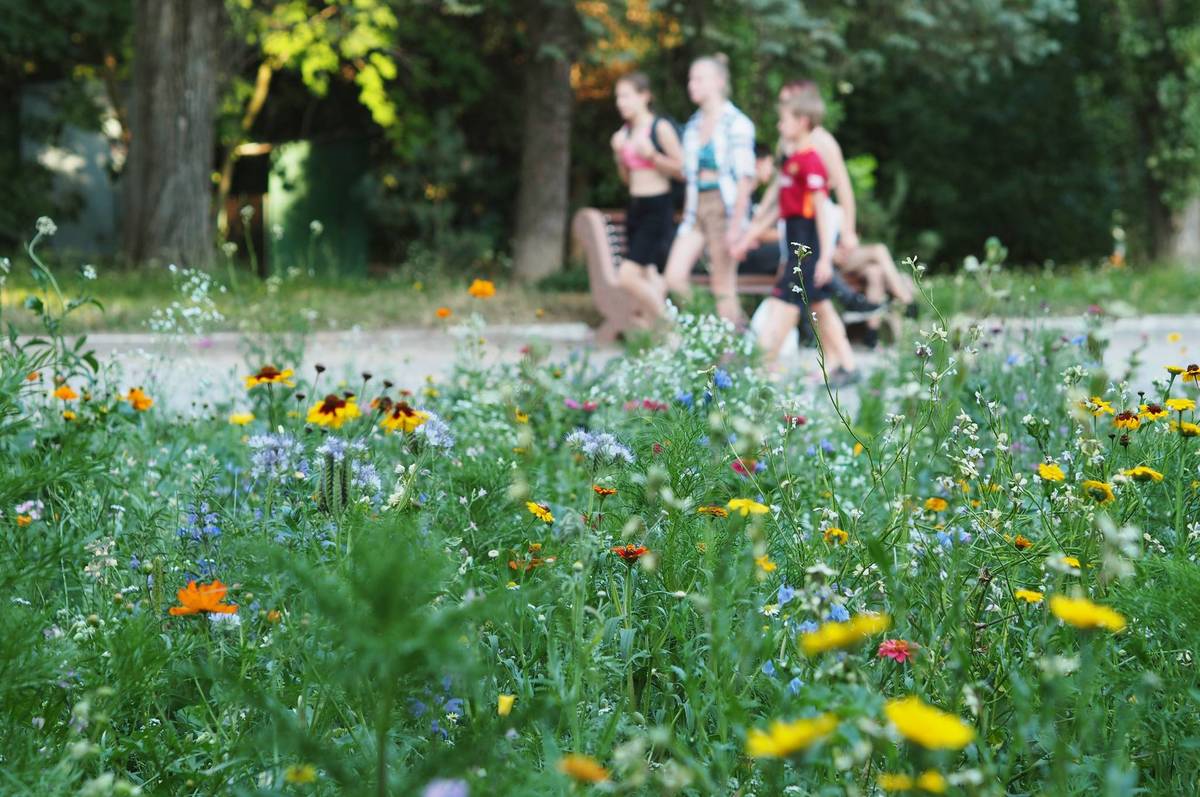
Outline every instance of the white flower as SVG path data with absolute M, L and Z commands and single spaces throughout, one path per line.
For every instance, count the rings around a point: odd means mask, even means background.
M 38 235 L 45 236 L 52 236 L 56 233 L 57 229 L 56 225 L 52 219 L 46 216 L 40 216 L 36 222 L 36 228 Z
M 318 220 L 312 220 L 309 225 L 310 231 L 314 237 L 322 235 L 324 228 L 322 223 Z

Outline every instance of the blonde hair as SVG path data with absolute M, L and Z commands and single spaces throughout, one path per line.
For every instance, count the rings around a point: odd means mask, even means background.
M 723 82 L 723 94 L 728 97 L 731 90 L 731 84 L 728 56 L 723 53 L 718 52 L 710 55 L 702 56 L 692 62 L 692 67 L 702 64 L 710 66 L 714 69 Z
M 817 84 L 806 81 L 802 84 L 789 86 L 787 91 L 781 96 L 780 109 L 799 117 L 808 117 L 810 124 L 810 128 L 814 129 L 822 124 L 826 111 L 826 107 Z

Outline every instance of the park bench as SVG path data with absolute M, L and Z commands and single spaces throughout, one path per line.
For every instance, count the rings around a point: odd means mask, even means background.
M 604 210 L 593 208 L 582 208 L 576 212 L 572 224 L 572 231 L 576 250 L 582 254 L 586 264 L 592 297 L 603 319 L 596 332 L 597 342 L 611 343 L 623 332 L 634 326 L 634 308 L 631 298 L 617 283 L 617 272 L 625 245 L 625 212 L 621 210 Z M 748 295 L 769 295 L 775 283 L 775 276 L 763 274 L 744 274 L 738 276 L 738 293 Z M 702 272 L 693 272 L 691 279 L 692 285 L 708 287 L 711 276 Z

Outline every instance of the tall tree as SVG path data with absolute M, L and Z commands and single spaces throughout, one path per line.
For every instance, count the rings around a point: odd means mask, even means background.
M 134 60 L 130 116 L 130 153 L 121 181 L 123 194 L 122 237 L 124 255 L 133 262 L 157 259 L 172 260 L 191 265 L 205 265 L 213 255 L 214 241 L 211 217 L 212 173 L 214 166 L 214 121 L 218 104 L 222 35 L 226 20 L 223 0 L 134 0 Z
M 580 47 L 582 35 L 579 17 L 571 0 L 542 0 L 528 4 L 529 57 L 525 69 L 522 145 L 514 243 L 514 274 L 521 280 L 532 281 L 561 270 L 565 248 L 568 209 L 571 125 L 574 100 L 571 84 L 571 64 Z

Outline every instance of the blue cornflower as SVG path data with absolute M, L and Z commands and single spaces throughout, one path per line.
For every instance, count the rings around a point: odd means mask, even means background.
M 719 389 L 727 389 L 733 386 L 733 381 L 729 374 L 722 369 L 718 368 L 714 374 L 714 384 Z
M 784 606 L 792 600 L 794 599 L 796 593 L 795 589 L 785 584 L 784 584 L 779 587 L 777 599 L 780 606 Z
M 798 694 L 800 689 L 804 686 L 804 682 L 799 677 L 795 677 L 788 682 L 787 687 L 788 691 L 793 695 Z
M 776 673 L 776 669 L 772 660 L 767 660 L 763 665 L 761 669 L 763 674 L 769 677 L 775 677 Z
M 676 396 L 676 401 L 688 408 L 692 408 L 694 405 L 694 401 L 691 393 L 681 391 Z
M 834 445 L 828 439 L 822 438 L 820 442 L 821 449 L 827 453 L 833 453 L 835 449 Z
M 850 618 L 850 614 L 846 608 L 840 604 L 834 604 L 831 608 L 829 613 L 826 619 L 835 622 L 847 622 Z
M 818 630 L 819 626 L 815 621 L 809 620 L 800 623 L 797 627 L 797 632 L 803 634 L 812 633 Z

